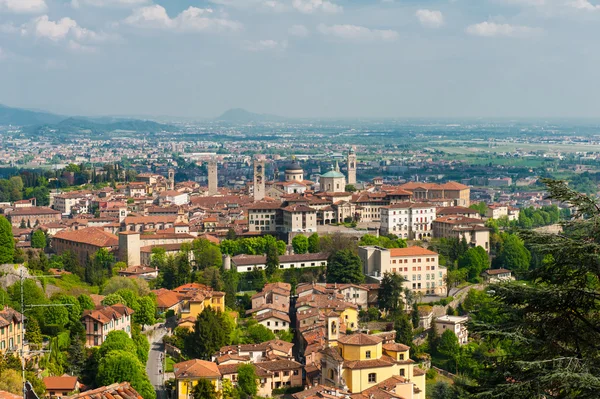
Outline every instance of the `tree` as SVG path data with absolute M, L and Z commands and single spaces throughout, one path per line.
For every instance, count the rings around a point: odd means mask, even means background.
M 408 346 L 412 346 L 413 336 L 414 338 L 412 323 L 407 314 L 403 312 L 398 314 L 394 323 L 394 328 L 396 331 L 396 342 L 401 343 Z
M 451 385 L 447 383 L 442 381 L 437 381 L 433 386 L 431 390 L 431 399 L 458 399 L 459 397 L 455 389 Z M 429 390 L 429 384 L 427 388 Z
M 38 248 L 42 249 L 46 247 L 47 243 L 46 242 L 46 237 L 43 231 L 38 229 L 33 232 L 31 239 L 31 246 L 34 248 Z
M 267 277 L 271 277 L 279 268 L 279 259 L 277 246 L 273 243 L 268 246 L 266 254 L 266 259 L 265 270 Z
M 318 253 L 320 250 L 320 239 L 318 233 L 312 233 L 308 238 L 308 252 L 311 253 Z
M 354 255 L 358 253 L 358 244 L 356 240 L 348 235 L 342 234 L 338 232 L 333 233 L 333 234 L 320 237 L 320 250 L 330 255 L 338 251 L 347 250 L 351 251 Z
M 453 331 L 449 330 L 445 330 L 441 336 L 438 345 L 437 350 L 442 354 L 448 357 L 453 359 L 459 354 L 460 348 L 459 344 L 458 339 Z
M 503 240 L 502 246 L 494 263 L 499 267 L 502 267 L 514 271 L 518 274 L 525 274 L 529 269 L 531 259 L 531 255 L 525 246 L 523 241 L 518 236 L 513 234 L 503 233 L 501 236 Z
M 237 308 L 236 298 L 240 277 L 235 267 L 233 269 L 227 270 L 223 273 L 223 280 L 225 296 L 225 304 L 228 308 L 233 309 Z
M 203 378 L 199 378 L 197 383 L 192 390 L 192 395 L 194 399 L 216 399 L 218 398 L 216 390 L 214 385 L 210 380 Z
M 204 268 L 214 266 L 217 267 L 221 267 L 222 263 L 222 255 L 221 251 L 219 247 L 208 240 L 203 238 L 199 238 L 192 242 L 192 251 L 194 255 L 194 259 L 197 267 L 201 270 L 206 269 Z
M 29 343 L 35 345 L 33 346 L 38 346 L 42 344 L 42 336 L 39 324 L 36 318 L 28 318 L 26 321 L 26 327 L 25 338 Z
M 14 258 L 15 250 L 15 243 L 13 238 L 12 227 L 11 223 L 3 216 L 0 216 L 0 264 L 12 263 Z
M 98 372 L 96 376 L 96 384 L 99 386 L 104 386 L 119 382 L 125 381 L 130 382 L 133 387 L 145 399 L 156 399 L 156 394 L 146 374 L 144 365 L 139 360 L 134 353 L 118 350 L 109 352 L 106 356 L 101 357 L 98 367 Z
M 293 249 L 295 254 L 303 254 L 308 252 L 309 246 L 308 238 L 306 236 L 302 235 L 297 235 L 292 239 L 292 243 Z
M 85 294 L 80 294 L 77 298 L 80 304 L 82 310 L 93 310 L 95 309 L 95 305 L 90 296 Z
M 225 321 L 223 316 L 220 312 L 214 311 L 211 307 L 207 307 L 203 311 L 197 318 L 193 331 L 184 344 L 185 352 L 191 357 L 203 359 L 210 359 L 213 354 L 219 349 L 229 343 L 230 332 L 231 333 L 229 324 Z
M 470 248 L 460 257 L 458 261 L 458 265 L 459 269 L 467 269 L 467 276 L 469 281 L 476 282 L 483 271 L 489 267 L 489 260 L 487 252 L 480 245 L 474 248 Z
M 133 318 L 135 322 L 141 325 L 151 325 L 155 323 L 156 307 L 156 303 L 153 297 L 147 296 L 138 299 L 138 308 L 133 315 Z
M 86 359 L 85 354 L 85 349 L 84 344 L 81 340 L 77 339 L 72 339 L 69 347 L 67 352 L 68 358 L 67 370 L 73 375 L 80 376 L 84 368 Z
M 109 333 L 104 341 L 100 347 L 100 354 L 102 357 L 106 356 L 109 352 L 114 351 L 123 351 L 132 353 L 136 353 L 136 348 L 135 344 L 128 334 L 124 331 L 117 330 Z
M 114 293 L 108 295 L 101 301 L 102 305 L 106 306 L 110 306 L 118 304 L 128 305 L 124 298 L 119 295 L 119 294 Z
M 274 333 L 266 327 L 260 324 L 255 324 L 248 327 L 247 331 L 247 335 L 248 343 L 252 343 L 256 344 L 268 341 L 275 339 Z
M 346 186 L 345 184 L 345 192 L 349 192 L 352 193 L 357 191 L 356 187 L 355 186 L 351 184 L 347 184 Z
M 380 309 L 385 309 L 394 313 L 404 310 L 403 287 L 403 283 L 406 281 L 401 274 L 385 272 L 381 284 L 378 296 L 378 300 Z
M 243 397 L 253 397 L 257 394 L 258 388 L 257 381 L 258 377 L 257 377 L 254 365 L 250 364 L 243 364 L 238 367 L 238 387 Z
M 495 356 L 491 355 L 483 359 L 485 366 L 473 385 L 465 383 L 465 388 L 471 395 L 504 399 L 513 398 L 519 399 L 544 397 L 589 399 L 597 397 L 600 389 L 600 352 L 597 344 L 600 340 L 600 309 L 598 281 L 598 252 L 600 248 L 600 234 L 597 226 L 600 219 L 600 206 L 596 197 L 578 193 L 568 187 L 564 182 L 544 180 L 548 187 L 549 198 L 569 206 L 574 212 L 573 219 L 564 223 L 562 235 L 544 234 L 533 231 L 520 231 L 519 236 L 527 245 L 546 259 L 539 267 L 528 272 L 530 284 L 510 283 L 500 283 L 489 285 L 489 292 L 502 317 L 496 321 L 478 326 L 474 325 L 473 331 L 486 339 L 507 339 L 506 352 Z
M 341 250 L 331 254 L 328 259 L 327 272 L 327 282 L 332 283 L 353 283 L 358 284 L 364 282 L 365 277 L 362 271 L 362 263 L 360 258 L 350 250 Z
M 141 333 L 141 327 L 137 324 L 133 324 L 131 331 L 132 335 L 132 339 L 136 347 L 136 353 L 138 357 L 142 364 L 146 364 L 148 360 L 149 352 L 150 348 L 150 344 L 146 335 Z

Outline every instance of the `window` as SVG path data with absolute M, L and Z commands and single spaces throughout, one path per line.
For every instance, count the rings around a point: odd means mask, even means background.
M 299 372 L 296 368 L 296 370 L 293 370 L 293 375 L 297 376 L 298 374 L 299 376 Z
M 405 376 L 405 369 L 400 369 L 400 376 Z
M 371 383 L 376 383 L 376 373 L 369 373 L 368 376 L 368 382 Z
M 269 326 L 270 326 L 270 321 L 267 321 L 266 325 Z
M 367 359 L 371 359 L 371 351 L 369 350 L 367 350 L 365 354 L 365 358 Z
M 283 374 L 285 376 L 289 376 L 289 371 L 284 371 Z
M 400 354 L 399 356 L 400 356 L 399 360 L 404 360 L 404 354 Z

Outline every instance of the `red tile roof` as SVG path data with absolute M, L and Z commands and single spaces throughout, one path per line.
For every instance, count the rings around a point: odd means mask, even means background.
M 390 249 L 390 255 L 393 257 L 409 256 L 430 255 L 438 255 L 437 253 L 421 247 L 417 246 L 413 246 L 406 248 L 396 248 Z
M 63 397 L 63 399 L 143 399 L 141 395 L 132 387 L 129 382 L 122 382 L 99 388 L 71 396 Z
M 53 240 L 62 240 L 86 244 L 98 247 L 111 247 L 118 246 L 118 238 L 116 235 L 106 232 L 101 228 L 92 227 L 71 231 L 61 231 L 54 235 Z
M 77 385 L 77 377 L 73 376 L 64 375 L 62 376 L 53 376 L 45 377 L 43 380 L 46 390 L 53 391 L 70 392 L 75 390 Z

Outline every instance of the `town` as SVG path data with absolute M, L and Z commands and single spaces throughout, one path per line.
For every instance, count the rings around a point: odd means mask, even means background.
M 37 140 L 27 153 L 20 150 L 29 138 L 4 142 L 7 178 L 0 181 L 1 209 L 0 343 L 2 380 L 0 389 L 29 397 L 72 398 L 120 396 L 124 398 L 244 398 L 251 397 L 391 399 L 459 398 L 461 379 L 479 378 L 486 353 L 507 351 L 508 342 L 488 339 L 469 326 L 497 321 L 494 285 L 528 280 L 529 271 L 543 266 L 547 260 L 516 233 L 523 229 L 554 235 L 563 231 L 561 223 L 571 219 L 570 203 L 549 197 L 539 169 L 509 163 L 502 167 L 476 165 L 437 151 L 409 150 L 402 161 L 387 161 L 369 145 L 335 145 L 327 155 L 289 144 L 266 147 L 232 141 L 225 145 L 172 141 L 149 145 L 142 139 L 81 140 L 67 146 Z M 554 160 L 546 160 L 557 172 L 561 166 Z M 458 173 L 470 168 L 478 173 Z

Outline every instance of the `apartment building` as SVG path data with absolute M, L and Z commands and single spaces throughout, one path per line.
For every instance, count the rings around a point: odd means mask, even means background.
M 449 215 L 436 218 L 432 224 L 434 237 L 439 238 L 455 238 L 461 240 L 464 238 L 469 245 L 473 247 L 480 246 L 488 252 L 490 251 L 490 229 L 486 227 L 484 221 L 480 219 L 453 215 Z
M 422 240 L 432 237 L 432 223 L 436 216 L 436 206 L 426 203 L 418 203 L 404 202 L 390 205 L 381 208 L 381 215 L 380 230 L 382 235 L 395 234 L 401 238 Z
M 402 275 L 405 280 L 404 287 L 423 294 L 430 295 L 446 295 L 446 285 L 445 281 L 447 271 L 445 267 L 439 265 L 439 255 L 435 252 L 416 246 L 405 248 L 399 248 L 389 249 L 376 246 L 359 247 L 359 255 L 363 264 L 363 273 L 380 281 L 385 273 L 396 273 Z
M 86 332 L 86 347 L 92 347 L 102 345 L 108 334 L 113 331 L 125 331 L 131 338 L 131 315 L 135 312 L 123 304 L 116 304 L 111 306 L 103 306 L 99 307 L 94 310 L 85 310 L 82 315 L 82 319 Z
M 288 232 L 307 232 L 309 233 L 317 231 L 317 219 L 316 210 L 305 205 L 297 204 L 294 205 L 290 205 L 282 209 L 283 211 L 283 231 Z
M 435 324 L 436 334 L 439 335 L 443 334 L 444 331 L 449 330 L 453 332 L 457 337 L 459 344 L 463 345 L 468 343 L 468 331 L 466 325 L 468 321 L 468 317 L 464 316 L 453 316 L 446 315 L 435 318 Z
M 285 255 L 279 256 L 279 265 L 280 269 L 300 268 L 319 267 L 326 267 L 328 256 L 326 253 L 309 253 L 305 254 Z M 243 254 L 232 257 L 231 262 L 232 266 L 236 267 L 237 271 L 241 273 L 249 272 L 256 268 L 262 271 L 266 266 L 266 256 L 262 255 L 245 255 Z
M 101 228 L 92 227 L 71 231 L 61 231 L 55 234 L 52 240 L 52 246 L 58 255 L 71 250 L 76 256 L 81 265 L 85 265 L 90 257 L 102 247 L 112 252 L 118 249 L 119 240 L 116 235 L 106 232 Z
M 15 310 L 5 305 L 4 307 L 0 309 L 0 354 L 4 354 L 8 351 L 17 352 L 21 350 L 23 346 L 23 342 L 21 340 L 21 324 L 24 319 L 23 315 Z
M 13 227 L 19 227 L 23 223 L 28 226 L 33 227 L 37 225 L 43 225 L 58 222 L 61 220 L 61 212 L 47 207 L 37 207 L 34 206 L 30 207 L 19 207 L 8 212 L 7 216 Z
M 269 202 L 265 202 L 261 203 L 257 203 L 253 204 L 248 207 L 248 214 L 249 232 L 264 232 L 266 233 L 278 231 L 277 225 L 282 224 L 282 220 L 278 223 L 278 220 L 282 218 L 282 216 L 278 217 L 278 214 L 281 207 L 281 203 Z
M 67 193 L 55 195 L 53 199 L 54 200 L 53 205 L 54 209 L 60 211 L 62 215 L 70 215 L 75 212 L 73 212 L 73 208 L 77 208 L 78 212 L 75 213 L 88 213 L 89 198 L 90 194 L 86 193 L 79 193 L 75 192 L 73 193 Z

